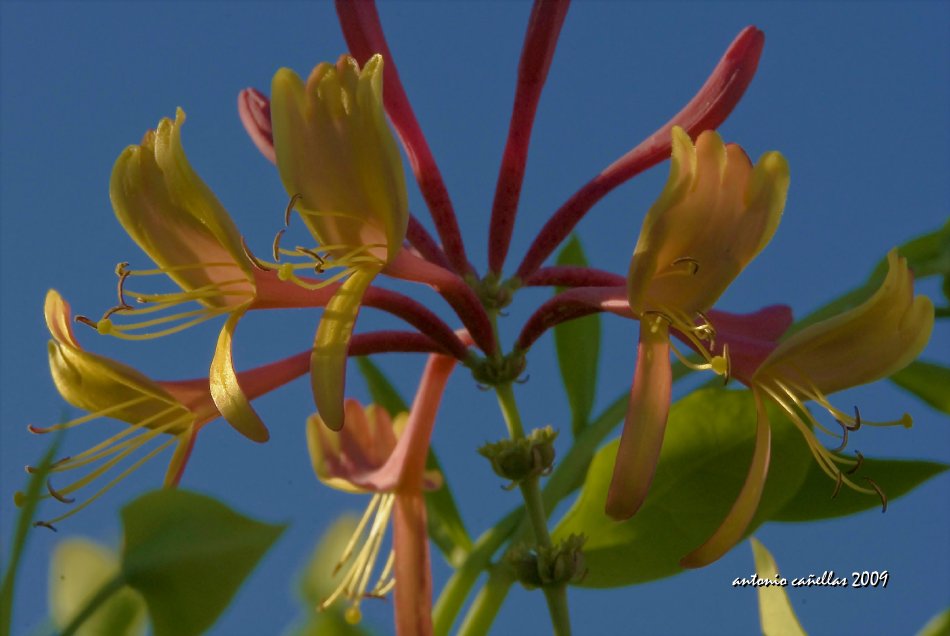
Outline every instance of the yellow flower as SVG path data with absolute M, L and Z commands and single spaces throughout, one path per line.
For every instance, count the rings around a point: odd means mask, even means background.
M 181 145 L 181 128 L 185 120 L 184 112 L 178 108 L 174 122 L 167 118 L 161 120 L 156 130 L 147 132 L 140 145 L 129 146 L 119 157 L 113 169 L 110 193 L 116 216 L 128 233 L 159 267 L 153 270 L 129 270 L 125 262 L 117 267 L 119 303 L 95 323 L 81 317 L 82 321 L 94 325 L 99 331 L 127 339 L 147 339 L 174 333 L 220 315 L 229 315 L 219 337 L 211 369 L 213 397 L 225 419 L 247 438 L 263 443 L 270 435 L 240 389 L 231 360 L 231 343 L 237 323 L 263 289 L 273 291 L 275 279 L 272 273 L 256 269 L 231 218 L 212 192 L 191 167 Z M 126 280 L 132 275 L 168 275 L 183 291 L 174 293 L 148 294 L 125 289 Z M 192 302 L 199 307 L 132 324 L 114 324 L 111 316 L 135 317 L 161 312 Z M 139 334 L 135 331 L 172 324 L 158 332 Z M 137 308 L 126 303 L 127 294 L 145 307 Z
M 83 452 L 57 462 L 51 470 L 55 473 L 96 465 L 89 473 L 67 486 L 58 489 L 48 486 L 51 496 L 66 503 L 73 503 L 68 496 L 96 480 L 121 462 L 157 439 L 162 440 L 93 495 L 67 513 L 44 523 L 51 524 L 70 516 L 89 505 L 147 461 L 173 444 L 177 445 L 165 477 L 165 486 L 177 484 L 192 448 L 198 429 L 220 415 L 209 393 L 207 380 L 176 382 L 155 382 L 134 369 L 114 360 L 83 350 L 72 333 L 69 306 L 56 291 L 50 290 L 46 297 L 45 318 L 52 337 L 48 348 L 51 374 L 58 391 L 66 401 L 90 413 L 68 422 L 44 428 L 30 426 L 31 432 L 42 433 L 71 428 L 103 418 L 116 418 L 131 425 Z
M 710 130 L 699 135 L 695 147 L 684 130 L 674 127 L 670 175 L 662 193 L 646 215 L 627 277 L 630 310 L 640 317 L 640 345 L 631 396 L 606 507 L 608 514 L 618 519 L 633 516 L 647 495 L 661 447 L 671 398 L 670 349 L 692 367 L 729 375 L 728 351 L 717 357 L 710 353 L 716 334 L 705 314 L 747 263 L 768 243 L 780 222 L 790 178 L 786 161 L 777 151 L 764 154 L 754 167 L 740 146 L 724 144 L 718 134 Z M 670 327 L 680 331 L 707 361 L 699 366 L 689 363 L 669 342 Z
M 312 358 L 312 383 L 316 406 L 326 424 L 336 430 L 342 428 L 344 416 L 343 401 L 346 352 L 363 295 L 374 278 L 402 247 L 409 216 L 403 169 L 394 138 L 386 122 L 382 101 L 383 58 L 376 54 L 361 70 L 353 58 L 343 55 L 335 65 L 324 63 L 316 67 L 305 84 L 291 69 L 280 69 L 273 78 L 271 112 L 276 159 L 281 178 L 291 198 L 290 209 L 295 207 L 318 244 L 312 249 L 275 250 L 278 254 L 303 255 L 311 259 L 305 264 L 284 263 L 277 271 L 282 278 L 312 289 L 341 278 L 347 279 L 328 304 L 316 334 Z M 340 271 L 327 280 L 316 284 L 296 278 L 295 269 L 312 267 L 319 272 L 337 267 Z
M 365 409 L 355 400 L 345 401 L 346 428 L 338 432 L 328 430 L 318 414 L 312 417 L 307 425 L 308 445 L 315 473 L 326 484 L 346 492 L 373 493 L 370 503 L 352 538 L 340 558 L 335 572 L 345 567 L 346 571 L 338 587 L 319 607 L 326 608 L 342 595 L 349 599 L 350 606 L 343 615 L 352 623 L 360 621 L 359 603 L 364 598 L 384 595 L 395 586 L 395 621 L 398 635 L 424 636 L 432 633 L 431 612 L 432 588 L 424 491 L 441 488 L 442 479 L 438 472 L 424 470 L 437 411 L 448 379 L 457 362 L 449 356 L 431 355 L 427 364 L 410 412 L 391 419 L 384 409 L 371 405 Z M 391 516 L 393 527 L 393 547 L 376 583 L 370 588 L 369 583 Z
M 836 455 L 846 445 L 848 433 L 864 425 L 911 425 L 911 418 L 906 413 L 899 421 L 878 423 L 862 420 L 856 409 L 854 417 L 839 410 L 826 397 L 830 393 L 885 378 L 903 368 L 918 356 L 928 342 L 934 321 L 934 309 L 929 297 L 914 296 L 913 279 L 905 259 L 892 250 L 888 255 L 888 273 L 880 288 L 867 301 L 855 308 L 802 330 L 777 346 L 747 382 L 753 390 L 757 408 L 757 434 L 750 470 L 735 502 L 721 525 L 707 541 L 680 561 L 684 567 L 699 567 L 715 561 L 741 539 L 758 505 L 768 472 L 770 449 L 770 427 L 764 402 L 767 398 L 779 405 L 802 433 L 821 469 L 835 482 L 835 495 L 843 483 L 858 492 L 880 495 L 886 508 L 886 496 L 872 479 L 866 478 L 867 486 L 859 485 L 850 477 L 860 466 L 861 460 Z M 818 428 L 832 434 L 806 408 L 806 401 L 812 401 L 826 410 L 841 427 L 842 444 L 832 452 L 819 443 L 812 429 Z

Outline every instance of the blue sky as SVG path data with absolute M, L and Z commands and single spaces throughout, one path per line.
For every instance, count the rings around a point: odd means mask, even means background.
M 888 249 L 945 222 L 950 201 L 950 42 L 946 37 L 950 6 L 945 3 L 579 3 L 570 9 L 540 105 L 509 265 L 510 272 L 545 219 L 584 182 L 662 124 L 691 97 L 737 32 L 751 23 L 766 31 L 765 51 L 755 81 L 720 132 L 755 156 L 779 149 L 791 163 L 792 183 L 784 220 L 772 242 L 720 300 L 719 307 L 743 312 L 781 301 L 801 315 L 858 284 Z M 118 153 L 180 105 L 189 114 L 183 138 L 190 160 L 232 214 L 254 250 L 267 252 L 287 200 L 275 171 L 246 139 L 235 110 L 236 92 L 249 85 L 267 91 L 275 69 L 288 65 L 302 74 L 347 50 L 331 6 L 299 3 L 4 3 L 0 43 L 0 167 L 2 171 L 2 417 L 0 455 L 0 530 L 6 547 L 13 521 L 12 493 L 23 483 L 22 465 L 39 457 L 46 441 L 27 434 L 25 424 L 51 424 L 70 411 L 56 394 L 47 370 L 42 303 L 47 288 L 56 287 L 80 313 L 94 314 L 113 304 L 115 262 L 148 263 L 115 221 L 108 200 L 108 178 Z M 379 10 L 404 84 L 452 194 L 471 259 L 484 272 L 488 219 L 529 5 L 524 3 L 429 3 L 385 3 Z M 766 526 L 758 534 L 790 576 L 813 572 L 888 569 L 892 580 L 885 590 L 807 590 L 791 598 L 805 627 L 815 633 L 911 633 L 950 599 L 949 479 L 945 474 L 888 509 L 819 524 Z M 274 438 L 265 446 L 250 444 L 219 421 L 203 433 L 183 483 L 263 519 L 293 524 L 213 630 L 216 635 L 274 633 L 297 613 L 288 582 L 324 525 L 343 509 L 359 509 L 364 503 L 317 486 L 302 444 L 304 419 L 313 407 L 307 382 L 299 382 L 259 401 Z M 751 551 L 743 544 L 714 566 L 647 586 L 607 591 L 572 590 L 571 608 L 578 634 L 757 630 L 754 594 L 730 588 L 732 578 L 752 571 Z M 471 532 L 478 534 L 518 501 L 503 491 L 474 447 L 505 434 L 492 397 L 478 391 L 463 370 L 453 378 L 434 440 Z M 14 632 L 26 634 L 44 617 L 47 553 L 61 535 L 78 534 L 116 541 L 118 506 L 160 482 L 163 466 L 157 461 L 62 527 L 59 535 L 36 531 L 24 562 Z M 843 393 L 835 403 L 854 404 L 875 420 L 913 413 L 915 428 L 861 431 L 864 455 L 950 460 L 948 419 L 884 383 Z M 625 273 L 642 218 L 667 176 L 665 163 L 619 188 L 593 209 L 578 230 L 593 265 Z M 167 380 L 206 373 L 218 325 L 205 325 L 180 336 L 129 346 L 79 330 L 83 344 Z M 236 362 L 243 369 L 307 348 L 318 314 L 300 311 L 254 317 L 241 325 Z M 529 425 L 569 426 L 565 409 L 549 336 L 528 358 L 531 381 L 518 392 Z M 630 386 L 636 324 L 606 317 L 597 410 Z M 495 625 L 499 633 L 547 632 L 542 595 L 514 590 Z M 423 364 L 420 355 L 382 360 L 408 398 Z M 548 291 L 528 291 L 518 298 L 502 329 L 507 343 Z M 947 364 L 950 339 L 941 325 L 924 356 Z M 365 603 L 368 620 L 386 630 L 390 605 Z M 102 433 L 84 431 L 68 439 L 69 450 L 80 450 Z M 360 316 L 361 329 L 391 324 L 368 310 Z M 421 199 L 410 182 L 410 207 L 428 222 Z M 412 292 L 448 318 L 442 304 L 425 292 Z M 367 397 L 354 372 L 349 383 L 355 396 Z M 938 287 L 930 280 L 919 288 L 935 296 Z M 437 567 L 437 591 L 448 570 Z

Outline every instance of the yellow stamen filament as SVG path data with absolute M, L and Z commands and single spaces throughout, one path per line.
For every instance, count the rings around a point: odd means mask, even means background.
M 395 556 L 391 553 L 371 591 L 367 592 L 371 575 L 381 548 L 395 500 L 395 494 L 374 494 L 368 507 L 334 570 L 334 575 L 349 562 L 358 544 L 362 545 L 337 588 L 317 608 L 320 612 L 333 604 L 339 597 L 344 596 L 350 601 L 351 605 L 345 612 L 345 618 L 350 622 L 358 622 L 361 617 L 359 605 L 363 598 L 369 596 L 381 596 L 392 588 L 394 581 L 391 576 Z M 372 516 L 374 520 L 368 531 L 366 529 Z
M 857 466 L 844 473 L 837 464 L 855 464 L 859 466 L 861 462 L 860 455 L 858 460 L 836 455 L 819 443 L 809 424 L 824 429 L 796 395 L 786 385 L 776 380 L 772 379 L 757 385 L 763 390 L 783 409 L 802 434 L 820 468 L 836 483 L 833 496 L 837 495 L 842 483 L 846 485 L 853 490 L 866 494 L 875 494 L 875 490 L 861 486 L 852 481 L 847 475 L 853 473 Z
M 88 499 L 80 504 L 72 508 L 66 513 L 48 521 L 41 521 L 34 524 L 49 527 L 77 513 L 91 504 L 136 470 L 142 465 L 176 441 L 176 438 L 171 438 L 140 459 L 108 483 Z
M 31 433 L 38 434 L 44 434 L 61 430 L 66 430 L 98 418 L 108 416 L 112 413 L 134 406 L 155 398 L 151 396 L 144 395 L 132 399 L 86 415 L 67 422 L 46 427 L 36 427 L 32 425 L 28 425 L 28 429 Z

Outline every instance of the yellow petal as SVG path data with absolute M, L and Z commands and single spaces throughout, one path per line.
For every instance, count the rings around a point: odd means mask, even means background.
M 80 349 L 71 331 L 69 306 L 54 289 L 46 293 L 45 318 L 54 339 L 48 343 L 48 352 L 51 375 L 60 394 L 70 404 L 92 413 L 100 413 L 134 424 L 147 421 L 150 428 L 155 428 L 176 419 L 190 420 L 190 411 L 154 381 L 133 368 L 114 360 Z M 184 432 L 185 423 L 169 430 L 171 434 Z M 153 416 L 167 409 L 168 413 L 156 421 Z
M 754 168 L 743 150 L 737 145 L 725 145 L 717 133 L 709 130 L 701 134 L 694 145 L 682 128 L 674 128 L 670 177 L 663 191 L 646 216 L 631 263 L 628 278 L 628 298 L 634 313 L 675 308 L 689 315 L 708 310 L 738 274 L 770 240 L 781 217 L 789 182 L 788 165 L 779 153 L 765 153 Z
M 345 369 L 349 344 L 363 295 L 380 268 L 367 267 L 358 269 L 345 281 L 327 304 L 318 328 L 311 357 L 311 377 L 313 393 L 317 408 L 325 424 L 333 430 L 340 430 L 344 423 L 344 401 Z
M 160 268 L 165 269 L 170 277 L 187 292 L 212 284 L 217 286 L 227 282 L 227 291 L 254 291 L 252 266 L 245 254 L 237 228 L 216 197 L 192 169 L 181 145 L 180 130 L 185 120 L 184 113 L 178 108 L 175 122 L 163 118 L 156 132 L 147 134 L 142 145 L 128 147 L 118 158 L 113 169 L 110 186 L 110 196 L 116 216 L 127 232 Z M 206 304 L 217 306 L 232 304 L 237 296 L 213 295 L 203 299 Z
M 760 378 L 770 377 L 808 387 L 809 382 L 826 394 L 846 388 L 872 382 L 888 376 L 904 367 L 917 357 L 928 342 L 934 321 L 934 310 L 931 300 L 923 295 L 914 297 L 913 280 L 905 258 L 899 256 L 895 249 L 888 254 L 888 272 L 879 289 L 866 301 L 857 307 L 800 331 L 781 344 L 763 363 L 756 375 Z
M 757 509 L 765 484 L 769 466 L 771 433 L 764 402 L 760 395 L 756 391 L 755 398 L 757 413 L 757 424 L 755 442 L 752 459 L 746 479 L 736 500 L 720 526 L 703 544 L 681 559 L 680 565 L 685 568 L 696 568 L 705 566 L 719 559 L 735 545 L 743 536 Z
M 361 71 L 352 57 L 344 56 L 334 65 L 324 63 L 316 67 L 306 83 L 290 69 L 280 69 L 273 79 L 271 112 L 278 168 L 289 195 L 301 195 L 296 205 L 304 221 L 321 245 L 346 246 L 329 252 L 338 256 L 359 246 L 368 246 L 368 253 L 382 262 L 390 261 L 402 246 L 408 222 L 408 207 L 403 168 L 395 141 L 386 121 L 382 103 L 382 58 L 377 55 L 370 59 Z
M 215 405 L 229 424 L 246 437 L 256 442 L 266 442 L 269 438 L 269 433 L 266 427 L 251 405 L 240 385 L 233 366 L 232 351 L 232 342 L 233 334 L 239 320 L 247 309 L 239 309 L 231 314 L 220 332 L 209 374 L 210 390 Z

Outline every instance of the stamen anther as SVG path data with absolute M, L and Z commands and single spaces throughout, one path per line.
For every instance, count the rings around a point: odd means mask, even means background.
M 861 452 L 856 450 L 855 452 L 857 459 L 856 464 L 845 473 L 850 474 L 857 472 L 862 465 L 864 460 L 864 456 Z
M 849 430 L 853 430 L 849 426 L 842 421 L 836 418 L 835 420 L 840 426 L 842 430 L 842 440 L 839 446 L 831 450 L 831 452 L 835 453 L 843 451 L 846 446 L 847 446 Z
M 258 259 L 251 251 L 248 245 L 247 245 L 245 237 L 241 236 L 241 245 L 245 254 L 256 268 L 262 271 L 273 271 L 273 268 Z
M 34 528 L 35 527 L 43 527 L 48 529 L 54 532 L 58 532 L 57 528 L 50 523 L 45 521 L 36 521 L 32 524 Z
M 283 228 L 277 232 L 273 241 L 272 250 L 273 258 L 275 262 L 279 262 L 280 260 L 279 244 L 282 237 L 286 230 L 286 228 Z
M 882 503 L 882 514 L 886 512 L 888 503 L 886 495 L 877 483 L 869 477 L 864 477 L 865 481 L 875 490 L 881 499 Z
M 67 497 L 58 492 L 51 484 L 50 480 L 46 480 L 46 486 L 49 493 L 52 497 L 63 503 L 70 504 L 75 502 L 75 499 Z
M 840 490 L 843 483 L 843 473 L 839 470 L 836 476 L 836 484 L 833 492 L 831 498 L 834 499 L 839 495 Z
M 297 200 L 303 197 L 300 193 L 295 193 L 291 198 L 285 210 L 284 219 L 285 226 L 289 226 L 291 213 Z
M 90 319 L 84 315 L 76 315 L 74 319 L 77 322 L 83 324 L 92 328 L 98 331 L 98 326 L 96 322 Z

